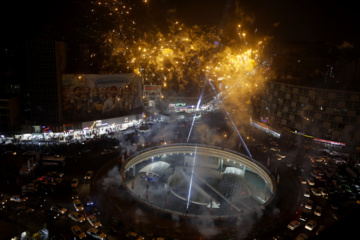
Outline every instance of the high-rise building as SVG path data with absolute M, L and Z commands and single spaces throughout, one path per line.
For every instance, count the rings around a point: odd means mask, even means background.
M 360 146 L 360 92 L 341 91 L 329 89 L 317 88 L 273 82 L 268 82 L 263 99 L 263 104 L 260 118 L 270 126 L 283 132 L 291 132 L 320 140 L 326 140 L 341 143 L 355 149 L 356 146 Z
M 94 43 L 66 42 L 54 40 L 50 38 L 40 39 L 27 40 L 25 44 L 26 54 L 27 86 L 24 92 L 24 108 L 32 125 L 42 125 L 48 127 L 53 131 L 61 131 L 64 123 L 61 98 L 61 88 L 62 74 L 67 73 L 83 74 L 98 73 L 100 66 L 100 52 L 99 45 Z
M 12 131 L 17 130 L 19 129 L 15 129 L 18 125 L 20 123 L 21 117 L 21 111 L 20 98 L 18 97 L 12 97 L 8 98 L 4 98 L 0 99 L 0 130 L 3 134 L 4 133 Z
M 27 87 L 27 91 L 24 96 L 27 96 L 27 101 L 25 104 L 25 108 L 30 110 L 30 120 L 32 124 L 46 125 L 50 125 L 54 127 L 60 127 L 61 121 L 60 95 L 61 91 L 61 76 L 64 69 L 66 56 L 65 55 L 66 45 L 62 42 L 55 41 L 51 39 L 36 39 L 34 40 L 27 40 L 25 44 L 26 53 Z

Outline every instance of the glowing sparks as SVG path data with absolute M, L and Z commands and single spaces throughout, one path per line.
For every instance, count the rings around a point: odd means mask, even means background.
M 103 0 L 94 2 L 97 8 L 91 10 L 92 14 L 101 10 L 105 16 L 111 15 L 111 20 L 115 26 L 103 35 L 105 45 L 104 49 L 106 61 L 103 66 L 103 70 L 109 72 L 134 72 L 150 84 L 160 84 L 168 88 L 176 86 L 179 90 L 188 88 L 190 83 L 194 86 L 202 87 L 206 75 L 213 82 L 220 92 L 226 91 L 228 96 L 248 96 L 261 88 L 266 65 L 261 55 L 266 42 L 266 38 L 252 42 L 252 36 L 243 24 L 234 24 L 234 32 L 238 37 L 230 41 L 222 39 L 219 34 L 220 30 L 215 27 L 201 28 L 197 26 L 189 27 L 177 20 L 170 23 L 167 31 L 161 31 L 143 27 L 141 22 L 136 21 L 132 13 L 137 6 L 130 1 Z M 143 8 L 148 6 L 148 0 L 142 0 Z M 228 99 L 223 99 L 225 103 Z

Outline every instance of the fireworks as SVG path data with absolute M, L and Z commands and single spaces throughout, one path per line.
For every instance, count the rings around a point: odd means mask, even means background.
M 263 74 L 267 66 L 262 58 L 262 52 L 267 39 L 251 43 L 251 36 L 245 32 L 246 27 L 234 23 L 234 34 L 239 37 L 229 40 L 224 40 L 221 35 L 222 30 L 214 26 L 210 27 L 187 26 L 179 21 L 169 21 L 168 29 L 160 31 L 156 26 L 148 27 L 136 18 L 135 7 L 146 8 L 149 4 L 146 0 L 135 6 L 123 1 L 108 1 L 94 2 L 97 7 L 91 12 L 97 12 L 96 8 L 101 8 L 102 14 L 111 19 L 113 28 L 103 34 L 104 50 L 106 54 L 106 60 L 103 67 L 107 72 L 134 72 L 143 77 L 144 81 L 150 84 L 157 84 L 167 88 L 186 89 L 190 87 L 201 87 L 208 78 L 221 92 L 227 92 L 226 96 L 230 98 L 252 94 L 260 88 L 264 79 Z

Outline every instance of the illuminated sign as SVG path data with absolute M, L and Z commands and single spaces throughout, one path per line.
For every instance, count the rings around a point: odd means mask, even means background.
M 316 141 L 327 143 L 334 145 L 346 146 L 346 144 L 344 143 L 338 142 L 327 140 L 315 138 L 313 139 Z
M 161 86 L 157 85 L 145 85 L 144 88 L 145 91 L 160 91 L 161 90 Z
M 185 107 L 186 105 L 186 103 L 175 103 L 175 106 L 178 107 Z
M 66 122 L 76 122 L 100 119 L 112 118 L 127 115 L 129 111 L 142 108 L 142 98 L 141 77 L 131 73 L 125 74 L 87 74 L 83 75 L 67 74 L 62 74 L 62 110 L 65 123 Z
M 311 138 L 315 138 L 313 136 L 307 135 L 304 133 L 296 131 L 289 131 L 292 133 L 300 135 L 306 137 Z

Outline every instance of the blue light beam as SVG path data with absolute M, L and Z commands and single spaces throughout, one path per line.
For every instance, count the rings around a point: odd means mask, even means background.
M 226 114 L 230 120 L 235 131 L 238 135 L 246 151 L 251 158 L 252 158 L 252 156 L 250 152 L 241 135 L 237 129 L 236 125 L 235 124 L 229 114 L 226 110 L 226 109 L 216 90 L 212 83 L 208 80 L 207 83 L 208 81 L 210 85 L 215 93 L 215 94 L 218 98 L 220 103 L 221 103 L 222 106 L 225 111 Z
M 196 118 L 197 112 L 199 109 L 199 107 L 201 103 L 201 101 L 203 94 L 206 82 L 205 82 L 202 89 L 199 99 L 197 103 L 196 109 L 195 112 L 192 123 L 188 136 L 187 141 L 188 143 L 189 141 L 193 127 L 194 123 Z
M 194 169 L 196 157 L 197 150 L 197 146 L 196 145 L 195 150 L 192 166 L 192 169 L 190 181 L 189 188 L 188 196 L 187 201 L 187 205 L 186 209 L 187 211 L 190 203 L 190 199 L 192 186 L 193 179 Z

